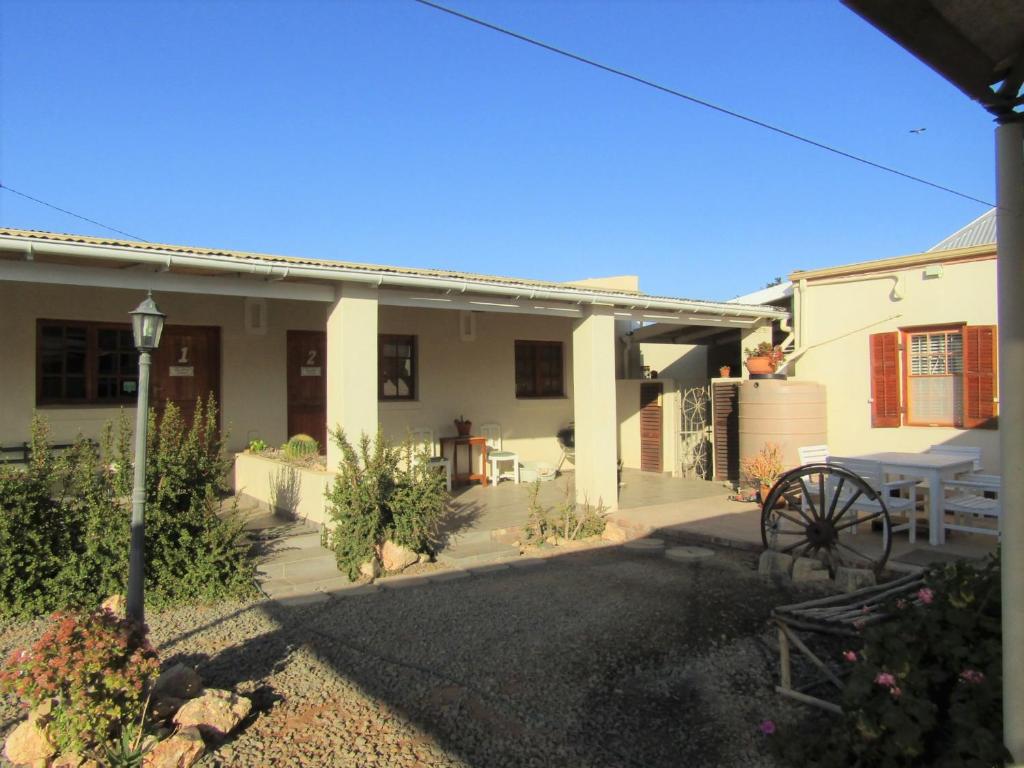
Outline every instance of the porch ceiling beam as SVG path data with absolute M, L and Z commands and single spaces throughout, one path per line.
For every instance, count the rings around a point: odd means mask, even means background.
M 270 282 L 262 278 L 226 277 L 203 277 L 183 275 L 160 271 L 142 272 L 133 270 L 94 268 L 32 262 L 0 261 L 0 280 L 19 282 L 161 291 L 179 293 L 240 296 L 245 297 L 332 302 L 335 297 L 334 286 L 288 282 Z
M 526 297 L 505 299 L 494 296 L 439 292 L 435 293 L 379 289 L 379 305 L 449 310 L 556 316 L 570 318 L 578 318 L 583 316 L 583 307 L 577 304 L 558 304 L 533 300 Z

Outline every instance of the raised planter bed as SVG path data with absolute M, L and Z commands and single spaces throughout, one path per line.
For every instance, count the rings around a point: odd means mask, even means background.
M 328 519 L 326 508 L 325 493 L 335 476 L 333 472 L 321 469 L 304 467 L 270 457 L 246 451 L 235 455 L 233 478 L 234 489 L 236 493 L 255 500 L 277 514 L 305 520 L 318 525 L 324 524 Z

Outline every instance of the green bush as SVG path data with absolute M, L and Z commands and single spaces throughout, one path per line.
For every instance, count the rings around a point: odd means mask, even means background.
M 524 536 L 527 543 L 536 544 L 544 543 L 551 538 L 566 540 L 579 540 L 602 534 L 607 524 L 607 510 L 601 505 L 595 508 L 586 502 L 581 508 L 571 497 L 567 487 L 564 502 L 556 508 L 545 507 L 539 502 L 540 482 L 533 482 L 529 492 L 528 515 Z
M 426 451 L 417 450 L 408 439 L 400 446 L 391 445 L 380 433 L 373 442 L 365 433 L 360 439 L 358 451 L 349 443 L 343 431 L 332 432 L 342 456 L 336 477 L 327 494 L 331 526 L 324 528 L 324 544 L 334 551 L 339 568 L 354 580 L 358 578 L 360 565 L 378 554 L 383 543 L 390 539 L 417 552 L 431 552 L 436 547 L 439 526 L 447 507 L 448 498 L 444 476 L 426 465 Z
M 317 456 L 319 453 L 319 442 L 307 434 L 296 434 L 289 439 L 282 448 L 285 457 L 291 460 L 296 460 L 311 456 Z
M 980 568 L 962 561 L 927 573 L 924 586 L 913 600 L 892 600 L 885 608 L 896 617 L 865 631 L 863 652 L 845 651 L 843 662 L 850 669 L 843 693 L 843 720 L 826 729 L 798 729 L 791 734 L 782 728 L 772 737 L 777 751 L 789 764 L 826 767 L 933 768 L 989 768 L 1002 765 L 1009 755 L 1003 747 L 1000 566 L 998 557 L 991 558 Z
M 41 706 L 47 730 L 62 753 L 85 753 L 98 749 L 142 719 L 148 685 L 158 672 L 159 666 L 156 654 L 146 639 L 145 628 L 103 610 L 85 614 L 57 614 L 51 626 L 31 648 L 13 651 L 0 675 L 0 691 L 18 696 L 25 705 L 34 709 Z
M 30 459 L 26 467 L 0 466 L 0 615 L 28 616 L 68 608 L 91 608 L 110 594 L 123 593 L 127 579 L 133 464 L 131 430 L 123 412 L 116 434 L 110 426 L 105 429 L 102 456 L 96 446 L 82 438 L 58 458 L 48 449 L 49 433 L 44 419 L 33 419 Z M 223 518 L 216 514 L 229 466 L 223 452 L 213 397 L 197 404 L 193 425 L 186 430 L 179 410 L 169 403 L 160 421 L 150 411 L 147 458 L 146 549 L 146 601 L 154 606 L 248 594 L 253 591 L 254 564 L 246 549 L 238 544 L 243 525 L 229 515 Z

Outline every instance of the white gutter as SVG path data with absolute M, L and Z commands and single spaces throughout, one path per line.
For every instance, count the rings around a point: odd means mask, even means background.
M 574 301 L 581 304 L 622 306 L 637 310 L 711 313 L 723 316 L 784 318 L 789 315 L 783 310 L 751 307 L 746 311 L 720 305 L 679 300 L 625 296 L 570 288 L 514 286 L 464 279 L 395 274 L 381 270 L 367 270 L 344 267 L 328 268 L 291 262 L 252 261 L 226 256 L 209 255 L 195 256 L 157 249 L 137 250 L 123 247 L 48 241 L 17 236 L 0 236 L 0 248 L 58 256 L 79 256 L 156 264 L 166 268 L 174 265 L 234 272 L 262 273 L 271 279 L 275 269 L 295 278 L 358 282 L 378 287 L 385 285 L 437 290 L 462 293 L 468 291 L 485 294 L 527 298 L 534 300 Z

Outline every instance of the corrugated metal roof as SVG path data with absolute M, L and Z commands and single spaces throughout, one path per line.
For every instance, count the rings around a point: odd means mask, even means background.
M 631 291 L 577 286 L 570 282 L 564 283 L 432 269 L 421 269 L 330 260 L 283 256 L 261 253 L 103 238 L 82 235 L 0 227 L 0 237 L 6 236 L 96 246 L 108 246 L 129 251 L 134 250 L 159 253 L 179 253 L 186 256 L 215 257 L 287 266 L 296 265 L 343 271 L 363 271 L 378 274 L 404 275 L 427 278 L 446 279 L 516 288 L 556 289 L 562 291 L 585 290 L 592 293 L 615 297 L 686 303 L 705 308 L 713 312 L 727 308 L 765 309 L 764 307 L 667 296 L 661 296 Z
M 996 242 L 996 212 L 993 208 L 930 248 L 927 252 L 951 250 L 989 244 Z

